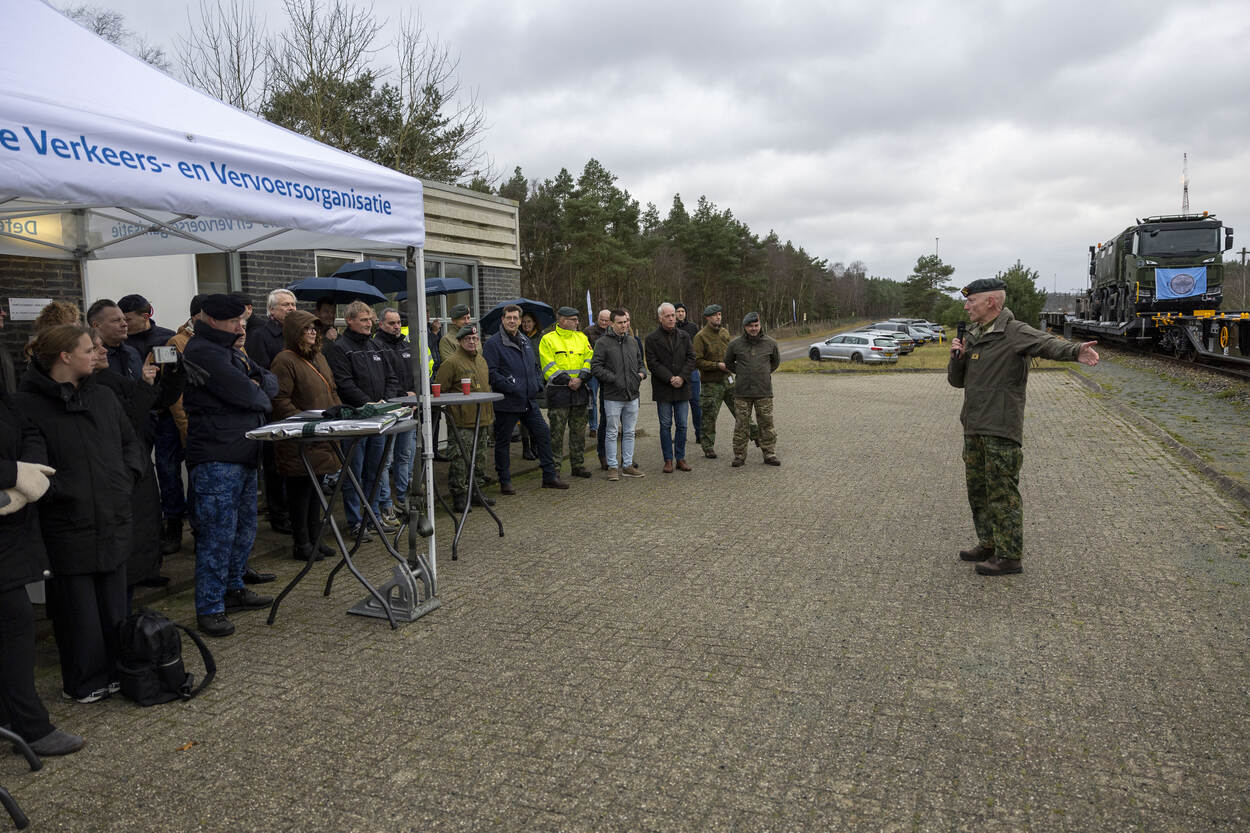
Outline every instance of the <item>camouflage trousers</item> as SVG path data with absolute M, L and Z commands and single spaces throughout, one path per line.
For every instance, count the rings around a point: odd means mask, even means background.
M 998 557 L 1018 559 L 1022 557 L 1022 503 L 1018 488 L 1019 476 L 1023 458 L 1022 447 L 1012 440 L 991 436 L 964 436 L 963 460 L 965 464 L 968 498 L 979 543 L 984 546 L 993 547 Z
M 772 397 L 745 398 L 735 397 L 734 402 L 735 425 L 733 437 L 733 451 L 735 458 L 745 458 L 748 442 L 754 433 L 758 433 L 759 444 L 765 458 L 774 457 L 776 450 L 776 434 L 774 428 L 774 401 Z M 753 408 L 758 425 L 758 429 L 750 422 Z
M 588 422 L 588 414 L 586 406 L 578 406 L 548 409 L 548 421 L 550 426 L 552 455 L 558 472 L 563 455 L 564 439 L 566 426 L 569 434 L 569 458 L 572 468 L 584 468 L 584 458 L 585 440 Z
M 714 450 L 716 433 L 716 423 L 722 402 L 732 415 L 735 415 L 734 396 L 735 385 L 727 381 L 711 382 L 704 380 L 701 384 L 699 399 L 701 414 L 699 429 L 699 443 L 705 452 Z M 758 438 L 758 427 L 752 423 L 749 430 L 751 439 Z
M 474 432 L 472 428 L 455 427 L 449 419 L 448 428 L 457 432 L 460 443 L 456 442 L 454 438 L 447 444 L 447 453 L 449 460 L 448 482 L 450 491 L 453 496 L 468 496 L 468 462 L 467 455 L 473 450 Z M 474 476 L 478 490 L 484 489 L 484 479 L 486 475 L 486 457 L 487 437 L 490 433 L 490 425 L 484 425 L 477 429 L 477 449 L 474 467 Z M 465 448 L 462 454 L 460 447 L 462 443 Z

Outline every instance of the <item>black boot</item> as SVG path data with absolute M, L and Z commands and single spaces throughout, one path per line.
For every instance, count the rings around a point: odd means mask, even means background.
M 178 518 L 170 518 L 165 520 L 161 538 L 160 551 L 161 555 L 169 555 L 177 552 L 181 549 L 182 531 L 183 527 L 182 520 Z
M 532 460 L 536 459 L 536 455 L 533 446 L 534 445 L 528 432 L 522 433 L 522 458 L 526 460 Z

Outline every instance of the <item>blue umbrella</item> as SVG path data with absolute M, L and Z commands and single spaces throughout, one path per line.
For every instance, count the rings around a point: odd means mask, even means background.
M 382 293 L 387 294 L 407 289 L 407 267 L 400 262 L 367 259 L 363 261 L 348 263 L 341 267 L 334 273 L 334 277 L 339 277 L 362 281 L 379 289 Z
M 480 323 L 482 330 L 485 334 L 492 334 L 499 331 L 503 308 L 510 305 L 518 305 L 524 312 L 528 312 L 534 316 L 541 330 L 555 323 L 556 317 L 553 308 L 545 303 L 525 298 L 519 298 L 501 302 L 482 317 Z
M 311 277 L 291 284 L 287 287 L 299 300 L 312 301 L 331 300 L 336 304 L 345 304 L 357 300 L 362 300 L 370 304 L 383 303 L 388 300 L 378 289 L 362 281 L 333 277 Z
M 462 280 L 455 278 L 432 278 L 425 281 L 425 294 L 429 296 L 446 295 L 466 291 L 472 291 L 473 286 Z M 396 301 L 401 302 L 407 299 L 407 293 L 405 289 L 396 295 Z

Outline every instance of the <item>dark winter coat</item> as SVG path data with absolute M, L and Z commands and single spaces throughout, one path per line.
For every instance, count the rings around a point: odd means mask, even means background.
M 142 375 L 143 357 L 138 353 L 137 349 L 126 342 L 122 343 L 115 347 L 105 346 L 109 369 L 123 376 L 137 381 L 141 380 Z
M 416 385 L 412 362 L 413 347 L 409 339 L 400 334 L 393 336 L 384 331 L 379 331 L 374 337 L 374 342 L 382 350 L 396 377 L 399 390 L 395 395 L 400 396 L 406 395 L 410 391 L 416 391 Z
M 518 330 L 515 337 L 509 336 L 503 328 L 487 340 L 482 353 L 488 367 L 490 389 L 494 392 L 504 394 L 504 400 L 495 403 L 495 411 L 506 413 L 519 413 L 527 410 L 531 401 L 536 399 L 544 387 L 538 369 L 536 349 L 531 341 Z
M 645 338 L 646 364 L 651 377 L 653 402 L 671 402 L 686 401 L 691 398 L 690 380 L 696 366 L 691 336 L 677 326 L 671 332 L 659 327 Z M 679 376 L 685 380 L 681 387 L 673 387 L 670 381 L 673 376 Z
M 380 347 L 370 335 L 357 333 L 348 327 L 329 347 L 324 348 L 327 361 L 333 372 L 338 394 L 343 403 L 353 407 L 358 407 L 364 404 L 402 395 L 397 375 Z
M 48 563 L 40 531 L 37 505 L 28 505 L 15 513 L 0 517 L 0 593 L 43 579 Z M 12 395 L 2 395 L 0 399 L 0 490 L 12 488 L 17 480 L 17 461 L 46 464 L 46 453 L 43 438 L 37 427 L 20 412 Z
M 274 375 L 257 364 L 233 346 L 238 335 L 215 329 L 204 321 L 196 321 L 194 336 L 187 344 L 183 354 L 184 362 L 195 365 L 208 378 L 198 384 L 190 381 L 182 400 L 188 419 L 185 453 L 188 468 L 204 462 L 236 463 L 256 467 L 259 461 L 260 443 L 245 437 L 247 432 L 264 424 L 272 408 L 271 400 L 279 390 Z M 197 376 L 189 374 L 189 380 Z
M 278 382 L 278 392 L 273 401 L 273 420 L 284 419 L 307 410 L 323 410 L 341 403 L 329 365 L 319 349 L 310 356 L 299 349 L 303 328 L 315 320 L 310 313 L 297 310 L 288 314 L 284 323 L 284 336 L 287 347 L 274 357 L 271 370 Z M 300 457 L 300 443 L 292 439 L 275 443 L 275 458 L 278 471 L 285 476 L 308 476 Z M 327 474 L 340 470 L 341 466 L 332 443 L 307 443 L 305 451 L 317 474 Z
M 283 336 L 283 324 L 271 318 L 266 318 L 263 323 L 253 329 L 249 329 L 246 337 L 245 348 L 248 357 L 265 369 L 271 369 L 272 360 L 285 348 Z
M 605 401 L 628 402 L 639 398 L 641 381 L 644 376 L 642 351 L 638 339 L 630 334 L 619 336 L 612 330 L 597 339 L 592 359 L 592 373 L 600 382 L 600 394 Z
M 776 341 L 762 333 L 754 338 L 744 333 L 731 341 L 725 352 L 723 360 L 731 373 L 735 374 L 734 396 L 742 398 L 769 398 L 773 396 L 771 375 L 780 364 L 779 348 Z
M 108 369 L 97 372 L 94 377 L 96 382 L 110 389 L 117 398 L 141 443 L 142 477 L 136 482 L 132 495 L 133 520 L 131 553 L 127 561 L 127 583 L 132 585 L 158 574 L 160 563 L 160 539 L 163 516 L 157 479 L 151 456 L 155 435 L 155 423 L 150 417 L 150 410 L 166 408 L 182 395 L 185 379 L 180 365 L 166 365 L 154 384 L 125 378 Z
M 146 361 L 154 346 L 165 346 L 176 333 L 172 330 L 157 325 L 155 320 L 150 320 L 150 325 L 147 330 L 137 333 L 128 333 L 125 344 L 135 350 L 139 356 L 141 361 Z
M 38 504 L 40 526 L 53 574 L 68 575 L 111 572 L 126 562 L 131 552 L 132 492 L 143 471 L 142 446 L 114 393 L 89 376 L 77 386 L 56 382 L 34 366 L 22 378 L 16 406 L 38 427 L 46 448 L 48 464 L 57 470 L 47 493 Z

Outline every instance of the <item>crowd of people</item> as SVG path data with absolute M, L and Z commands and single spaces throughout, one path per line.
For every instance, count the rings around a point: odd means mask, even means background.
M 346 459 L 329 440 L 299 448 L 296 441 L 256 442 L 245 434 L 267 422 L 340 405 L 355 407 L 416 393 L 411 346 L 399 310 L 348 303 L 340 332 L 332 301 L 305 313 L 288 290 L 274 290 L 268 297 L 264 315 L 253 321 L 251 299 L 240 293 L 195 296 L 188 320 L 175 331 L 157 325 L 152 306 L 140 294 L 94 301 L 84 316 L 74 304 L 53 301 L 38 316 L 23 362 L 0 356 L 0 715 L 40 755 L 68 754 L 82 747 L 83 738 L 54 728 L 34 686 L 34 612 L 25 586 L 44 579 L 65 698 L 88 704 L 117 692 L 118 626 L 130 611 L 136 586 L 163 586 L 162 560 L 181 549 L 186 526 L 194 538 L 197 630 L 218 638 L 234 633 L 233 612 L 268 607 L 273 600 L 251 588 L 277 578 L 249 566 L 258 527 L 261 481 L 268 521 L 275 531 L 292 536 L 292 558 L 313 561 L 336 552 L 322 541 L 321 481 L 347 467 L 360 483 L 377 484 L 368 515 L 354 489 L 344 489 L 344 515 L 354 537 L 394 533 L 404 521 L 419 432 L 398 433 L 390 449 L 379 436 L 360 441 Z M 643 338 L 636 335 L 628 309 L 603 310 L 583 331 L 576 308 L 562 306 L 545 332 L 535 314 L 513 305 L 503 309 L 498 332 L 486 338 L 465 304 L 428 323 L 428 370 L 442 389 L 503 394 L 494 404 L 449 406 L 445 460 L 454 508 L 495 503 L 483 490 L 497 480 L 501 495 L 514 495 L 510 448 L 517 428 L 523 457 L 539 461 L 543 488 L 569 489 L 561 477 L 567 439 L 568 475 L 587 479 L 586 439 L 596 439 L 600 467 L 610 481 L 646 476 L 634 456 L 641 386 L 649 377 L 660 423 L 664 473 L 692 471 L 685 454 L 689 412 L 705 457 L 715 458 L 715 420 L 722 401 L 734 412 L 733 466 L 743 465 L 749 439 L 757 436 L 766 464 L 779 465 L 772 426 L 771 375 L 780 361 L 776 342 L 761 333 L 757 314 L 746 316 L 743 334 L 731 340 L 715 304 L 704 309 L 702 328 L 687 319 L 685 305 L 663 303 L 657 310 L 657 327 Z M 494 446 L 494 478 L 486 467 L 486 448 Z M 471 468 L 464 454 L 475 447 L 478 455 Z

